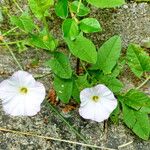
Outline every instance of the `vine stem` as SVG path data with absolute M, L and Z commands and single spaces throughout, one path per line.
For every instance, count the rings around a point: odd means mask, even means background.
M 3 39 L 3 42 L 8 49 L 10 53 L 12 56 L 12 57 L 18 66 L 20 70 L 23 70 L 23 68 L 17 59 L 15 55 L 7 43 L 7 41 L 6 43 Z
M 83 0 L 79 0 L 79 3 L 77 9 L 77 13 L 79 13 L 80 8 L 82 1 Z
M 140 89 L 142 87 L 150 80 L 150 76 L 149 76 L 144 80 L 145 81 L 141 83 L 136 89 Z
M 90 78 L 91 76 L 84 65 L 82 61 L 80 59 L 80 62 L 82 66 L 82 67 L 89 76 Z
M 61 119 L 63 121 L 64 121 L 65 124 L 77 135 L 79 135 L 77 136 L 81 138 L 79 139 L 82 139 L 86 144 L 87 142 L 87 141 L 84 137 L 84 136 L 78 133 L 69 123 L 70 122 L 66 122 L 68 121 L 61 115 L 57 109 L 46 100 L 45 99 L 45 104 L 49 106 Z
M 76 74 L 79 75 L 81 73 L 79 72 L 80 66 L 80 60 L 81 59 L 77 58 L 76 63 Z
M 33 77 L 36 79 L 38 79 L 43 78 L 52 74 L 52 72 L 48 73 L 40 75 L 38 74 Z
M 47 21 L 45 16 L 43 16 L 43 23 L 46 29 L 46 32 L 49 39 L 50 39 L 49 29 L 48 26 Z
M 13 130 L 0 127 L 0 131 L 13 133 L 16 134 L 21 135 L 32 136 L 48 140 L 59 141 L 59 142 L 63 142 L 71 144 L 79 145 L 87 147 L 95 148 L 99 149 L 114 150 L 116 149 L 106 148 L 108 147 L 102 147 L 95 145 L 86 144 L 78 142 L 76 142 L 69 140 L 65 140 L 57 138 L 46 136 L 39 135 L 35 133 L 31 132 L 33 133 L 29 132 L 25 132 Z
M 15 27 L 6 32 L 2 34 L 2 36 L 6 36 L 7 35 L 19 27 Z
M 15 1 L 17 0 L 13 0 L 13 1 L 17 7 L 21 12 L 24 12 L 17 2 Z
M 0 44 L 1 45 L 6 45 L 6 44 L 7 43 L 7 45 L 12 45 L 18 43 L 25 41 L 23 40 L 20 40 L 12 42 L 6 42 L 4 43 L 5 42 L 1 43 Z

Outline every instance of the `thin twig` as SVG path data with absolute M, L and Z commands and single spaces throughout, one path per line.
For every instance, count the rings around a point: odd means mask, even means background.
M 142 87 L 150 80 L 150 76 L 149 76 L 145 79 L 147 80 L 143 80 L 145 81 L 141 83 L 136 89 L 140 89 Z
M 21 12 L 24 12 L 17 2 L 15 1 L 17 0 L 13 0 L 13 1 L 17 7 Z
M 31 132 L 33 133 L 29 132 L 25 132 L 13 130 L 2 128 L 0 126 L 0 131 L 13 133 L 16 134 L 21 135 L 32 136 L 48 140 L 52 140 L 56 141 L 63 142 L 71 144 L 79 145 L 87 147 L 95 148 L 99 149 L 114 150 L 116 149 L 114 149 L 103 147 L 99 147 L 101 146 L 87 144 L 73 141 L 67 140 L 65 140 L 57 138 L 46 136 L 39 135 L 35 133 Z
M 79 137 L 81 138 L 79 139 L 82 139 L 86 144 L 87 142 L 87 141 L 84 136 L 77 132 L 69 123 L 59 112 L 56 108 L 55 110 L 55 107 L 52 105 L 46 100 L 45 101 L 46 105 L 50 107 L 53 111 L 54 112 L 56 113 L 67 126 Z
M 40 75 L 38 74 L 33 77 L 36 79 L 38 79 L 46 77 L 52 74 L 52 72 L 48 72 L 50 73 Z
M 3 43 L 5 42 L 1 43 L 0 44 L 1 45 L 6 45 L 6 43 L 9 45 L 13 45 L 14 44 L 23 42 L 25 40 L 17 40 L 19 41 L 7 42 Z
M 15 27 L 6 32 L 2 34 L 2 36 L 6 36 L 7 35 L 19 27 Z
M 125 147 L 133 143 L 133 141 L 131 141 L 129 142 L 118 146 L 118 149 L 121 148 Z
M 8 49 L 13 58 L 17 65 L 18 65 L 19 69 L 23 70 L 23 68 L 17 59 L 15 55 L 7 43 L 7 41 L 6 43 L 3 39 L 3 42 Z

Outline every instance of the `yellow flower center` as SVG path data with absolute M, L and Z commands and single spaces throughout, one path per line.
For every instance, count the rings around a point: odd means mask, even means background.
M 94 102 L 98 102 L 99 100 L 99 96 L 93 96 L 92 99 Z
M 26 87 L 21 87 L 19 91 L 20 91 L 21 94 L 27 94 L 28 90 Z

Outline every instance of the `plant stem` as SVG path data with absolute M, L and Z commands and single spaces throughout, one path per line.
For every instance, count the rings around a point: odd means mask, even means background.
M 13 1 L 17 7 L 22 13 L 24 11 L 22 9 L 16 1 L 17 0 L 13 0 Z
M 82 0 L 79 0 L 79 3 L 77 9 L 77 13 L 79 13 Z
M 148 76 L 145 80 L 145 81 L 140 84 L 136 89 L 140 89 L 142 87 L 150 80 L 150 76 Z
M 49 39 L 50 39 L 50 35 L 48 25 L 46 19 L 45 15 L 44 17 L 43 15 L 43 23 L 46 29 L 46 32 Z
M 2 36 L 6 36 L 7 35 L 19 27 L 15 27 L 6 32 L 2 34 Z
M 52 75 L 52 72 L 48 72 L 50 73 L 39 75 L 35 75 L 34 78 L 37 79 L 43 78 L 50 75 L 51 73 Z
M 91 77 L 91 76 L 84 65 L 82 61 L 80 60 L 82 67 L 89 76 Z
M 67 126 L 79 137 L 81 138 L 79 139 L 81 139 L 86 143 L 88 143 L 86 139 L 85 140 L 84 136 L 77 132 L 69 123 L 70 122 L 66 122 L 68 121 L 61 115 L 57 109 L 46 100 L 45 101 L 46 105 L 47 105 L 56 113 Z
M 60 139 L 52 137 L 40 135 L 37 134 L 32 132 L 25 132 L 13 130 L 0 127 L 0 131 L 7 132 L 19 135 L 31 136 L 36 137 L 47 140 L 51 140 L 56 141 L 63 142 L 71 144 L 80 145 L 86 147 L 96 148 L 98 149 L 113 150 L 117 150 L 115 149 L 104 147 L 102 147 L 95 145 L 86 144 L 78 142 L 68 140 Z M 121 144 L 120 148 L 121 146 L 123 147 L 126 146 L 127 144 L 125 146 L 125 143 L 123 146 Z
M 5 42 L 1 43 L 0 44 L 1 45 L 6 45 L 6 44 L 7 43 L 7 45 L 12 45 L 14 44 L 23 42 L 25 40 L 19 40 L 21 41 L 17 40 L 19 41 L 8 42 Z
M 79 74 L 80 64 L 80 60 L 81 59 L 77 58 L 76 63 L 76 74 L 79 75 L 80 73 Z
M 7 41 L 6 43 L 3 39 L 3 42 L 8 49 L 10 53 L 12 56 L 12 57 L 18 66 L 20 70 L 23 70 L 23 68 L 17 59 L 15 55 L 7 43 Z

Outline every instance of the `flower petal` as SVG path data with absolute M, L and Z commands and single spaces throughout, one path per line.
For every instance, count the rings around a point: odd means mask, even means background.
M 83 107 L 80 107 L 79 110 L 79 114 L 85 119 L 89 119 L 94 121 L 101 122 L 108 118 L 110 114 L 110 113 L 107 112 L 99 102 L 99 104 L 90 102 L 88 104 Z
M 16 84 L 12 81 L 8 79 L 3 81 L 0 83 L 0 99 L 4 101 L 8 101 L 12 98 L 18 94 L 18 92 L 15 86 L 13 85 Z
M 91 89 L 92 88 L 86 88 L 80 92 L 80 96 L 81 106 L 83 106 L 87 104 L 91 99 L 92 95 L 93 97 L 93 93 Z
M 102 97 L 105 96 L 110 95 L 112 93 L 111 90 L 104 85 L 102 84 L 98 84 L 98 85 L 94 87 L 94 91 L 95 89 L 96 93 L 100 94 L 98 95 Z
M 45 93 L 45 88 L 43 84 L 39 82 L 36 82 L 32 75 L 24 71 L 16 71 L 18 72 L 14 73 L 10 79 L 4 80 L 4 81 L 0 83 L 0 98 L 2 101 L 3 108 L 7 115 L 8 114 L 9 114 L 13 116 L 32 116 L 36 114 L 40 111 L 40 106 L 43 101 L 45 97 L 46 91 Z M 27 88 L 27 93 L 20 93 L 19 88 L 23 87 Z
M 94 118 L 93 120 L 99 122 L 101 122 L 109 118 L 110 114 L 110 112 L 106 111 L 106 110 L 100 103 L 95 106 L 95 110 L 94 115 L 95 113 Z
M 83 106 L 81 104 L 79 110 L 79 114 L 85 119 L 89 119 L 93 120 L 94 118 L 94 107 L 95 107 L 93 103 L 89 102 L 87 104 Z
M 16 85 L 21 86 L 33 86 L 36 81 L 35 80 L 31 74 L 25 71 L 20 70 L 20 71 L 15 72 L 10 79 L 10 80 L 14 80 L 16 83 Z
M 116 98 L 109 100 L 111 99 L 102 98 L 101 100 L 101 104 L 103 107 L 104 108 L 105 108 L 107 112 L 112 113 L 112 112 L 117 106 L 117 99 L 114 99 Z
M 117 106 L 117 99 L 116 99 L 111 91 L 104 85 L 100 84 L 96 86 L 91 88 L 87 88 L 81 91 L 80 96 L 81 102 L 79 110 L 79 114 L 84 118 L 86 119 L 90 119 L 99 122 L 101 122 L 109 118 L 109 117 L 112 112 Z M 99 96 L 99 100 L 97 101 L 93 101 L 92 98 L 94 96 Z

